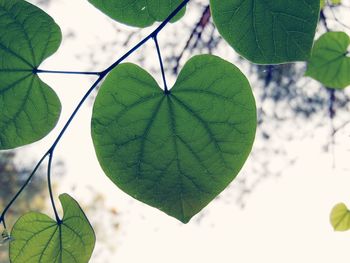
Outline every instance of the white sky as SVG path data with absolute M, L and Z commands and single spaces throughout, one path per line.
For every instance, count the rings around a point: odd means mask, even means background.
M 195 262 L 210 263 L 214 262 L 225 263 L 237 262 L 242 263 L 266 262 L 273 263 L 312 263 L 349 262 L 350 232 L 340 233 L 334 232 L 329 223 L 329 213 L 335 203 L 342 201 L 350 205 L 350 163 L 348 159 L 350 146 L 349 129 L 340 134 L 338 138 L 340 142 L 335 150 L 336 168 L 332 168 L 332 155 L 322 150 L 329 137 L 328 130 L 317 130 L 313 138 L 305 138 L 301 141 L 283 142 L 288 148 L 288 154 L 299 157 L 294 166 L 285 170 L 281 177 L 264 180 L 249 197 L 245 209 L 241 210 L 234 202 L 226 202 L 234 188 L 226 190 L 221 195 L 225 197 L 214 201 L 204 210 L 205 216 L 198 222 L 196 218 L 186 225 L 180 223 L 155 209 L 134 200 L 114 186 L 104 175 L 97 162 L 90 137 L 91 100 L 81 110 L 57 148 L 56 157 L 62 159 L 65 165 L 66 175 L 59 182 L 53 178 L 60 191 L 71 193 L 81 204 L 88 204 L 91 193 L 86 187 L 105 193 L 107 206 L 116 208 L 121 214 L 118 218 L 121 224 L 119 231 L 107 227 L 100 227 L 97 235 L 98 247 L 91 262 L 115 262 L 130 263 L 141 262 L 164 263 Z M 59 52 L 44 63 L 41 68 L 49 69 L 86 70 L 90 65 L 83 61 L 76 59 L 76 55 L 87 53 L 105 40 L 110 42 L 115 35 L 115 31 L 108 19 L 84 0 L 54 0 L 47 12 L 54 17 L 64 33 L 76 32 L 76 38 L 64 40 Z M 22 149 L 24 156 L 29 155 L 33 158 L 39 158 L 47 149 L 81 97 L 91 84 L 94 78 L 88 76 L 42 75 L 43 79 L 53 87 L 60 97 L 63 104 L 63 112 L 58 126 L 48 137 L 33 145 Z M 104 226 L 106 218 L 98 218 L 93 214 L 88 214 L 96 226 L 100 224 Z M 112 257 L 105 241 L 101 243 L 102 237 L 107 237 L 107 241 L 117 247 Z M 196 12 L 193 5 L 188 11 L 188 16 Z M 246 167 L 255 165 L 250 158 L 246 163 Z M 122 54 L 121 50 L 116 50 L 116 59 Z M 278 160 L 271 159 L 272 163 L 278 166 Z M 151 29 L 146 29 L 141 34 L 145 35 Z M 100 53 L 101 58 L 106 59 L 106 54 Z M 71 190 L 73 186 L 77 186 L 76 191 Z M 166 31 L 171 32 L 172 25 Z M 134 29 L 124 27 L 129 31 Z

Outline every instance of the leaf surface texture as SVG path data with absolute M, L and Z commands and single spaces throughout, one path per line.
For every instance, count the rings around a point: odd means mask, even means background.
M 330 219 L 331 221 L 331 223 L 335 231 L 346 231 L 350 229 L 350 212 L 344 203 L 338 203 L 332 210 Z
M 350 59 L 348 50 L 350 42 L 349 36 L 343 32 L 329 32 L 322 35 L 316 42 L 312 54 L 312 56 L 308 62 L 308 67 L 305 75 L 313 78 L 319 81 L 327 87 L 332 88 L 341 89 L 350 85 Z
M 319 15 L 320 4 L 320 0 L 217 0 L 210 0 L 212 15 L 218 30 L 225 40 L 242 56 L 254 63 L 263 64 L 276 64 L 297 61 L 304 61 L 308 59 L 311 51 L 312 46 Z
M 95 234 L 87 218 L 77 202 L 67 194 L 63 194 L 59 197 L 62 204 L 64 215 L 62 222 L 58 223 L 54 220 L 44 214 L 32 212 L 21 217 L 15 224 L 11 233 L 12 239 L 10 246 L 10 257 L 11 263 L 85 263 L 89 262 L 95 243 Z

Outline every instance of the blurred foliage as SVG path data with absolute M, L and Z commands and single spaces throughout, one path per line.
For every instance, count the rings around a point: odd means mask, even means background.
M 0 212 L 2 212 L 5 206 L 14 196 L 27 179 L 30 173 L 32 168 L 31 166 L 27 167 L 16 163 L 16 151 L 6 151 L 0 153 Z M 13 205 L 6 215 L 6 220 L 7 228 L 11 229 L 14 223 L 20 215 L 30 211 L 41 211 L 45 208 L 47 195 L 46 186 L 46 182 L 43 171 L 39 170 L 32 180 L 27 188 Z M 5 242 L 0 248 L 0 263 L 8 263 L 8 243 Z
M 89 219 L 94 229 L 97 234 L 97 238 L 98 242 L 95 248 L 91 261 L 94 262 L 102 262 L 106 263 L 115 261 L 111 257 L 115 252 L 118 248 L 119 244 L 115 241 L 119 239 L 115 237 L 121 234 L 120 229 L 120 215 L 118 209 L 113 205 L 107 204 L 105 195 L 97 191 L 90 187 L 86 190 L 89 191 L 90 196 L 90 200 L 85 202 L 85 204 L 82 208 L 87 214 L 92 215 Z
M 91 188 L 83 189 L 73 187 L 69 192 L 75 194 L 82 199 L 82 208 L 87 215 L 95 230 L 99 242 L 94 252 L 92 261 L 96 260 L 100 257 L 108 258 L 116 249 L 116 245 L 109 242 L 116 236 L 119 229 L 119 213 L 115 207 L 106 204 L 104 195 L 95 191 Z M 13 225 L 20 216 L 30 211 L 39 212 L 47 212 L 52 213 L 47 187 L 46 174 L 45 166 L 42 166 L 37 172 L 30 183 L 10 209 L 6 215 L 6 224 L 9 233 Z M 5 151 L 0 153 L 0 213 L 17 192 L 27 179 L 35 164 L 23 164 L 17 156 L 15 151 Z M 0 263 L 8 263 L 8 242 L 4 241 L 5 236 L 0 238 Z M 55 165 L 55 178 L 61 177 L 64 172 L 63 163 L 59 161 Z M 0 226 L 0 233 L 4 233 L 2 223 Z M 61 215 L 63 210 L 59 205 L 58 209 Z M 80 194 L 86 190 L 86 194 Z M 109 232 L 104 230 L 109 228 Z

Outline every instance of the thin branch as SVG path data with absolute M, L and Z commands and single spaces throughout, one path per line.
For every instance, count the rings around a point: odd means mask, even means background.
M 211 15 L 210 8 L 208 4 L 204 9 L 201 16 L 199 20 L 194 27 L 184 47 L 181 52 L 177 57 L 176 60 L 176 64 L 174 67 L 173 71 L 176 75 L 178 73 L 178 69 L 180 65 L 180 62 L 185 52 L 189 47 L 191 43 L 191 42 L 196 36 L 196 42 L 195 40 L 194 47 L 195 47 L 200 39 L 203 31 L 207 24 L 209 23 Z
M 161 30 L 168 24 L 173 17 L 177 15 L 177 13 L 191 0 L 184 0 L 158 27 L 151 33 L 123 55 L 111 65 L 107 68 L 99 73 L 99 77 L 83 97 L 71 115 L 60 133 L 50 149 L 53 151 L 62 137 L 72 121 L 79 110 L 91 93 L 98 85 L 102 81 L 104 77 L 116 67 L 133 53 L 137 50 L 150 39 L 156 37 Z
M 330 31 L 327 21 L 327 19 L 323 10 L 321 10 L 320 13 L 320 20 L 323 24 L 327 32 Z
M 346 28 L 350 30 L 350 26 L 344 23 L 338 19 L 332 7 L 330 7 L 331 12 L 334 20 L 341 25 Z
M 153 39 L 155 43 L 156 48 L 159 61 L 162 75 L 164 87 L 164 92 L 165 94 L 169 94 L 169 91 L 167 85 L 165 73 L 163 63 L 161 54 L 159 44 L 157 38 L 157 36 L 154 36 Z
M 50 149 L 50 152 L 53 152 L 64 134 L 76 115 L 80 109 L 81 107 L 92 92 L 98 85 L 102 80 L 104 77 L 104 75 L 100 75 L 99 77 L 93 84 L 80 101 L 71 115 L 68 119 L 66 123 L 59 134 L 56 139 L 52 145 Z
M 164 21 L 151 33 L 132 48 L 127 52 L 120 58 L 110 66 L 106 69 L 102 71 L 100 76 L 104 76 L 106 75 L 117 66 L 133 53 L 150 39 L 158 35 L 161 30 L 169 23 L 171 19 L 177 15 L 186 5 L 190 0 L 184 0 Z
M 333 160 L 333 168 L 335 168 L 335 135 L 334 137 L 335 131 L 334 120 L 336 113 L 334 105 L 336 99 L 335 94 L 335 90 L 330 88 L 326 87 L 329 97 L 328 111 L 328 115 L 330 120 L 331 132 L 331 152 Z
M 61 220 L 58 215 L 57 208 L 56 210 L 55 202 L 53 196 L 52 190 L 51 177 L 52 160 L 53 158 L 53 151 L 51 151 L 49 155 L 48 165 L 47 172 L 48 187 L 49 193 L 50 198 L 51 202 L 54 212 L 57 223 L 60 223 L 61 221 Z
M 88 72 L 82 71 L 64 71 L 46 70 L 36 69 L 32 71 L 34 72 L 32 73 L 39 73 L 56 74 L 61 74 L 78 75 L 100 75 L 100 72 L 92 72 L 86 71 Z
M 334 5 L 328 0 L 326 2 L 326 6 L 328 6 L 330 11 L 331 11 L 333 18 L 333 20 L 337 22 L 339 24 L 348 29 L 350 29 L 350 26 L 344 23 L 338 19 L 335 13 L 333 8 L 336 8 L 341 6 L 343 7 L 347 7 L 344 5 Z M 326 17 L 324 15 L 324 17 L 326 21 Z M 323 12 L 322 10 L 321 12 Z

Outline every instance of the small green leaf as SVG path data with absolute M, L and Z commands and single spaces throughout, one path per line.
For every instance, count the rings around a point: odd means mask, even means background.
M 350 211 L 349 211 L 344 203 L 338 203 L 332 210 L 330 218 L 331 222 L 331 223 L 335 231 L 346 231 L 350 229 Z
M 122 64 L 112 71 L 103 84 L 94 104 L 92 123 L 92 136 L 97 156 L 101 166 L 109 178 L 120 188 L 131 196 L 164 212 L 186 223 L 228 186 L 238 173 L 249 155 L 254 140 L 257 120 L 255 102 L 249 83 L 240 70 L 230 63 L 218 57 L 209 55 L 201 55 L 193 58 L 186 63 L 170 93 L 166 94 L 162 91 L 155 80 L 144 70 L 134 64 Z
M 225 40 L 241 55 L 252 62 L 262 64 L 274 64 L 297 61 L 303 61 L 308 59 L 310 54 L 318 20 L 320 7 L 320 0 L 295 0 L 291 1 L 279 0 L 270 1 L 260 0 L 210 0 L 213 19 L 218 30 Z
M 180 4 L 183 0 L 161 0 L 163 1 L 155 0 L 134 0 L 136 1 L 122 0 L 107 1 L 103 0 L 89 0 L 90 3 L 107 15 L 117 21 L 131 26 L 140 27 L 144 28 L 150 26 L 155 22 L 159 21 L 160 22 L 166 19 Z M 185 8 L 179 12 L 171 21 L 174 22 L 181 18 L 185 13 Z
M 95 243 L 95 234 L 87 218 L 77 202 L 67 194 L 62 194 L 59 198 L 63 207 L 64 215 L 62 221 L 58 223 L 46 215 L 32 212 L 21 217 L 15 224 L 11 234 L 12 240 L 10 244 L 10 257 L 11 263 L 87 263 L 91 256 Z
M 315 43 L 311 57 L 308 62 L 308 66 L 305 75 L 313 78 L 319 81 L 327 87 L 332 88 L 341 89 L 350 85 L 350 60 L 348 48 L 350 43 L 350 38 L 345 32 L 329 32 L 322 35 Z
M 58 120 L 61 109 L 60 101 L 54 91 L 39 79 L 39 77 L 32 72 L 40 65 L 40 63 L 57 50 L 61 42 L 61 31 L 52 18 L 38 8 L 22 0 L 0 0 L 0 56 L 1 60 L 0 67 L 0 150 L 13 148 L 34 142 L 42 138 L 50 132 L 55 126 Z

